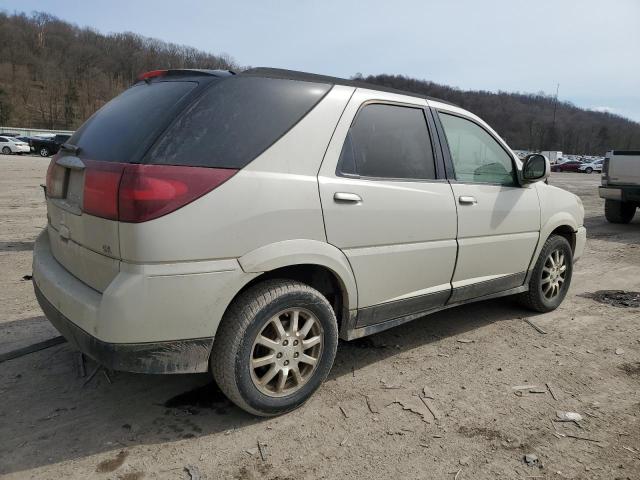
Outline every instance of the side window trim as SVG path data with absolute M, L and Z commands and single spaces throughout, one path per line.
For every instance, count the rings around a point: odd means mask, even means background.
M 346 141 L 350 131 L 364 108 L 370 105 L 388 105 L 416 109 L 422 111 L 425 122 L 426 129 L 428 133 L 435 167 L 436 179 L 414 178 L 375 177 L 343 172 L 341 170 L 343 161 L 340 154 L 334 174 L 338 177 L 363 180 L 378 181 L 429 182 L 437 182 L 448 181 L 444 172 L 444 161 L 442 157 L 441 147 L 436 142 L 432 120 L 429 113 L 430 107 L 426 106 L 387 100 L 368 100 L 361 103 L 348 128 L 343 145 Z
M 433 107 L 429 107 L 430 114 L 435 127 L 435 130 L 437 137 L 439 149 L 441 153 L 443 166 L 443 178 L 449 180 L 455 180 L 455 176 L 453 168 L 453 164 L 445 134 L 437 112 Z
M 439 116 L 440 113 L 455 116 L 463 119 L 469 121 L 480 128 L 490 136 L 494 140 L 510 159 L 514 174 L 514 182 L 513 187 L 520 187 L 517 178 L 517 166 L 510 152 L 505 149 L 502 143 L 489 131 L 482 125 L 473 119 L 459 113 L 441 109 L 435 109 L 434 116 L 436 123 L 438 133 L 441 140 L 441 145 L 444 153 L 447 177 L 451 183 L 472 184 L 492 185 L 509 186 L 500 183 L 482 182 L 475 182 L 455 179 L 455 171 L 447 138 Z

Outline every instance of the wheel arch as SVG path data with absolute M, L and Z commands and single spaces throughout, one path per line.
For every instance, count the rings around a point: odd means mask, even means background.
M 300 281 L 309 285 L 321 292 L 330 302 L 334 308 L 338 320 L 339 328 L 344 319 L 348 318 L 349 311 L 357 309 L 357 290 L 355 278 L 349 262 L 343 252 L 332 245 L 320 241 L 299 239 L 279 242 L 261 247 L 237 259 L 245 272 L 258 274 L 242 287 L 235 295 L 234 299 L 245 290 L 262 281 L 273 278 L 282 278 Z
M 567 239 L 574 254 L 576 247 L 576 235 L 578 227 L 575 219 L 569 212 L 558 212 L 549 219 L 542 227 L 540 231 L 540 237 L 535 251 L 528 269 L 529 274 L 533 271 L 542 249 L 545 243 L 550 236 L 556 234 L 562 236 Z

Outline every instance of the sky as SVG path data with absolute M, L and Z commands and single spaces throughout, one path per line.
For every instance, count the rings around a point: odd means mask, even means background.
M 258 1 L 172 0 L 0 0 L 0 8 L 10 13 L 44 11 L 80 26 L 89 26 L 103 33 L 131 31 L 146 36 L 195 47 L 215 54 L 228 53 L 239 65 L 277 67 L 345 77 L 357 74 L 400 74 L 464 89 L 554 94 L 559 83 L 559 99 L 586 108 L 612 112 L 640 122 L 640 0 L 372 0 L 367 2 L 346 0 L 262 0 Z

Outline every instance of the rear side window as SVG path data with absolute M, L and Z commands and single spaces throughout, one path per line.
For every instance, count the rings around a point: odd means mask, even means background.
M 91 117 L 70 139 L 69 143 L 80 147 L 80 155 L 87 159 L 128 163 L 136 160 L 138 154 L 153 140 L 159 129 L 168 123 L 177 104 L 184 97 L 199 84 L 195 82 L 168 81 L 162 82 L 140 83 L 130 88 L 109 102 Z
M 225 79 L 212 86 L 180 115 L 150 151 L 146 161 L 153 164 L 200 166 L 222 168 L 242 168 L 268 148 L 305 116 L 323 97 L 331 89 L 330 85 L 302 81 L 238 76 Z
M 423 109 L 383 104 L 369 104 L 361 109 L 349 131 L 342 150 L 339 165 L 339 173 L 358 176 L 400 179 L 436 179 L 435 167 L 430 138 Z

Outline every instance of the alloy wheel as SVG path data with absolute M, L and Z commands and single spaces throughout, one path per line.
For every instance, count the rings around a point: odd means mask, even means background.
M 559 295 L 566 280 L 567 267 L 565 254 L 561 250 L 557 249 L 551 252 L 547 258 L 543 267 L 541 285 L 542 291 L 545 297 L 550 300 Z
M 250 362 L 251 379 L 256 388 L 262 393 L 271 397 L 281 397 L 295 393 L 311 378 L 322 354 L 323 346 L 323 329 L 317 317 L 307 310 L 298 308 L 285 310 L 275 315 L 268 320 L 258 334 L 253 344 Z

